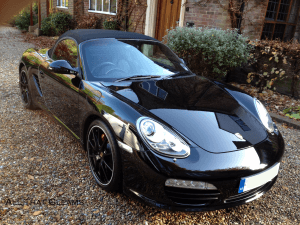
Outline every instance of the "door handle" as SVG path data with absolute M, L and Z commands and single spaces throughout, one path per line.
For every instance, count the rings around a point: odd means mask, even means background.
M 45 72 L 41 71 L 39 72 L 42 78 L 44 78 L 44 73 Z

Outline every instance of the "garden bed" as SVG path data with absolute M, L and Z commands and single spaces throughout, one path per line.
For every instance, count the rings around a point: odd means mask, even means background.
M 35 45 L 35 48 L 40 49 L 49 48 L 53 47 L 53 46 L 58 38 L 58 36 L 54 37 L 42 36 L 37 36 L 31 33 L 27 32 L 21 34 L 21 38 L 25 41 L 24 42 L 30 43 Z
M 300 101 L 290 96 L 281 94 L 275 91 L 269 90 L 265 90 L 261 92 L 263 93 L 259 93 L 259 88 L 251 86 L 250 84 L 239 84 L 232 82 L 230 84 L 243 90 L 252 96 L 255 97 L 264 103 L 269 112 L 273 112 L 274 113 L 282 116 L 286 116 L 284 112 L 287 112 L 283 110 L 290 108 L 299 107 L 300 107 Z M 292 119 L 300 121 L 298 120 L 300 119 L 293 118 Z

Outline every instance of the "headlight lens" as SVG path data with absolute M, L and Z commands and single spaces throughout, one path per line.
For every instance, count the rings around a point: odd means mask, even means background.
M 184 158 L 190 155 L 190 149 L 188 145 L 176 134 L 167 127 L 152 119 L 147 117 L 142 117 L 137 120 L 137 128 L 139 132 L 142 137 L 150 146 L 154 150 L 160 154 L 171 157 Z
M 254 100 L 256 107 L 257 110 L 261 121 L 266 128 L 269 132 L 273 132 L 274 130 L 274 128 L 272 120 L 268 112 L 264 106 L 259 100 L 255 98 Z

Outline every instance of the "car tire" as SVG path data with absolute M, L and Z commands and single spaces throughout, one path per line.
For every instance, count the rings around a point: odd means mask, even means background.
M 86 140 L 86 146 L 89 165 L 92 173 L 98 185 L 103 189 L 109 191 L 117 191 L 121 190 L 122 180 L 121 159 L 117 142 L 110 128 L 103 122 L 99 120 L 94 120 L 90 125 L 87 133 Z
M 34 103 L 33 99 L 32 98 L 30 86 L 29 81 L 28 83 L 29 79 L 26 70 L 25 66 L 23 66 L 20 71 L 19 76 L 19 85 L 21 94 L 22 102 L 25 108 L 33 110 L 38 109 Z

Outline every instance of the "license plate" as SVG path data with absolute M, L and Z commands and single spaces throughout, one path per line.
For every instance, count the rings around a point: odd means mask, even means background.
M 276 164 L 267 170 L 257 174 L 250 176 L 241 178 L 238 193 L 242 193 L 249 190 L 256 188 L 268 182 L 274 178 L 278 173 L 280 163 L 278 163 Z

